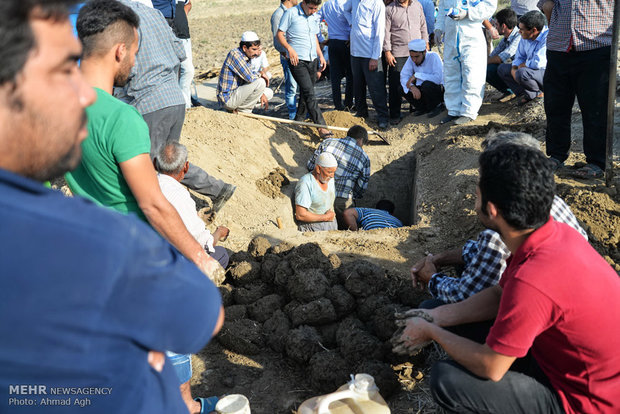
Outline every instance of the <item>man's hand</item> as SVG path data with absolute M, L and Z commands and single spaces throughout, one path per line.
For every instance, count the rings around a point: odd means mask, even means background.
M 369 62 L 369 71 L 376 71 L 378 67 L 378 60 L 376 59 L 370 59 Z
M 265 94 L 262 94 L 260 98 L 261 106 L 266 110 L 268 109 L 269 105 L 268 100 Z
M 415 314 L 407 319 L 397 319 L 396 324 L 401 327 L 394 335 L 391 340 L 393 348 L 392 351 L 397 354 L 410 355 L 414 355 L 432 341 L 425 329 L 433 323 L 425 320 L 428 316 L 424 310 L 410 310 Z
M 423 259 L 414 265 L 411 269 L 411 274 L 412 280 L 414 287 L 419 286 L 423 288 L 428 284 L 433 274 L 435 274 L 437 271 L 436 267 L 433 261 L 433 256 L 429 254 Z
M 214 246 L 220 241 L 225 241 L 227 238 L 229 234 L 229 230 L 227 227 L 223 226 L 218 226 L 214 232 L 213 235 L 214 240 L 213 244 Z
M 158 372 L 162 372 L 165 362 L 165 354 L 161 352 L 157 351 L 149 351 L 147 358 L 147 360 L 149 364 L 152 368 Z
M 335 213 L 333 210 L 329 210 L 324 214 L 325 220 L 326 221 L 333 221 L 335 217 Z
M 417 100 L 421 99 L 421 91 L 415 85 L 411 85 L 409 89 L 411 92 L 414 99 Z
M 394 67 L 395 67 L 397 62 L 396 59 L 391 52 L 392 51 L 386 51 L 385 54 L 386 61 L 389 66 Z
M 289 59 L 289 60 L 292 66 L 296 66 L 298 64 L 299 60 L 298 56 L 294 49 L 291 47 L 290 46 L 288 50 L 287 48 Z
M 415 83 L 416 79 L 415 74 L 412 74 L 412 75 L 408 80 L 406 84 L 407 89 L 410 90 L 411 86 L 415 86 Z
M 327 66 L 327 64 L 323 56 L 321 55 L 319 58 L 319 71 L 321 72 L 325 70 Z
M 498 32 L 497 28 L 494 27 L 490 29 L 490 34 L 492 39 L 496 40 L 500 38 L 499 32 Z

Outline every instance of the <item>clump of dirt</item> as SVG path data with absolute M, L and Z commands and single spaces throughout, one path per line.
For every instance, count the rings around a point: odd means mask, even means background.
M 286 195 L 282 193 L 282 187 L 289 185 L 290 181 L 286 175 L 286 171 L 280 167 L 276 167 L 273 171 L 269 172 L 269 174 L 265 177 L 256 181 L 256 185 L 259 191 L 265 195 L 273 199 L 280 197 L 286 197 Z
M 379 377 L 378 384 L 383 384 L 382 395 L 387 396 L 394 392 L 393 383 L 398 384 L 396 374 L 391 372 L 392 379 L 384 378 L 390 368 L 389 361 L 393 359 L 389 340 L 395 331 L 394 313 L 407 307 L 398 301 L 399 282 L 394 281 L 384 269 L 363 259 L 343 263 L 338 255 L 328 254 L 316 243 L 306 243 L 293 248 L 286 244 L 273 246 L 266 238 L 256 237 L 250 242 L 247 250 L 233 254 L 228 279 L 232 288 L 232 304 L 227 304 L 224 328 L 218 337 L 220 344 L 233 351 L 251 355 L 264 345 L 286 356 L 288 360 L 306 370 L 311 384 L 317 392 L 331 391 L 346 382 L 348 375 L 360 372 L 376 373 Z M 237 344 L 243 329 L 248 329 L 247 336 Z

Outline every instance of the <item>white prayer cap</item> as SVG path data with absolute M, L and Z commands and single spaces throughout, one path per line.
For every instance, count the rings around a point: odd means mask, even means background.
M 257 34 L 255 32 L 251 31 L 247 31 L 243 33 L 241 39 L 242 42 L 254 42 L 259 40 L 259 38 Z
M 408 48 L 410 51 L 421 52 L 426 51 L 426 42 L 422 39 L 413 39 L 415 40 L 411 40 L 408 44 Z
M 331 168 L 338 167 L 338 164 L 336 159 L 333 154 L 332 154 L 328 152 L 322 152 L 317 158 L 316 164 L 322 167 L 327 168 Z

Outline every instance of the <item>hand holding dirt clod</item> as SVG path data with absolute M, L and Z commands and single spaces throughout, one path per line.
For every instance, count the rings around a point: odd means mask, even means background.
M 414 288 L 424 289 L 424 288 L 429 282 L 433 274 L 437 272 L 437 269 L 433 261 L 433 254 L 428 254 L 427 256 L 416 263 L 412 266 L 411 271 L 411 275 L 412 281 Z
M 427 345 L 433 342 L 427 338 L 422 328 L 424 324 L 433 323 L 433 318 L 424 310 L 416 309 L 412 309 L 403 313 L 395 312 L 396 324 L 399 328 L 394 334 L 390 341 L 392 345 L 392 351 L 397 354 L 410 355 L 414 355 Z

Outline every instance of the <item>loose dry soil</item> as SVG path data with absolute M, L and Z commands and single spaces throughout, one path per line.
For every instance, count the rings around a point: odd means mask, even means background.
M 486 98 L 477 120 L 468 126 L 439 125 L 440 116 L 433 119 L 408 115 L 401 123 L 383 134 L 392 144 L 386 146 L 375 136 L 365 149 L 371 160 L 371 179 L 361 206 L 373 206 L 381 197 L 393 200 L 397 207 L 395 213 L 408 227 L 360 232 L 299 233 L 293 221 L 291 199 L 296 182 L 306 171 L 305 164 L 320 140 L 313 129 L 257 120 L 200 107 L 188 111 L 181 141 L 189 148 L 190 160 L 213 175 L 237 186 L 237 191 L 210 225 L 226 225 L 232 231 L 223 246 L 235 253 L 226 286 L 222 290 L 227 308 L 226 321 L 220 336 L 194 357 L 193 395 L 205 396 L 241 393 L 249 398 L 253 414 L 292 413 L 304 399 L 339 387 L 351 373 L 366 371 L 374 374 L 394 413 L 435 413 L 425 382 L 429 367 L 424 354 L 406 360 L 395 358 L 384 345 L 395 328 L 388 317 L 395 310 L 414 306 L 424 297 L 411 289 L 408 274 L 411 263 L 426 253 L 457 247 L 482 230 L 474 211 L 477 158 L 482 140 L 490 130 L 512 130 L 528 132 L 544 142 L 545 118 L 541 104 L 519 108 L 509 104 L 490 104 Z M 269 18 L 280 2 L 263 0 L 238 2 L 193 0 L 190 22 L 197 75 L 218 71 L 228 50 L 236 45 L 243 30 L 255 30 L 263 40 L 275 75 L 274 86 L 281 81 L 281 66 L 270 41 Z M 600 181 L 576 181 L 560 174 L 557 179 L 559 195 L 564 198 L 588 232 L 592 245 L 620 272 L 620 182 L 617 178 L 609 188 Z M 370 128 L 377 127 L 371 120 L 366 123 L 346 112 L 333 112 L 328 99 L 320 100 L 329 125 L 348 127 L 358 123 Z M 569 165 L 584 161 L 581 145 L 581 116 L 576 105 L 573 118 L 574 143 Z M 417 156 L 417 217 L 411 215 L 413 168 Z M 267 115 L 280 115 L 282 107 L 268 110 Z M 616 118 L 616 155 L 620 127 Z M 199 208 L 209 204 L 198 195 Z M 276 226 L 279 217 L 284 227 Z

